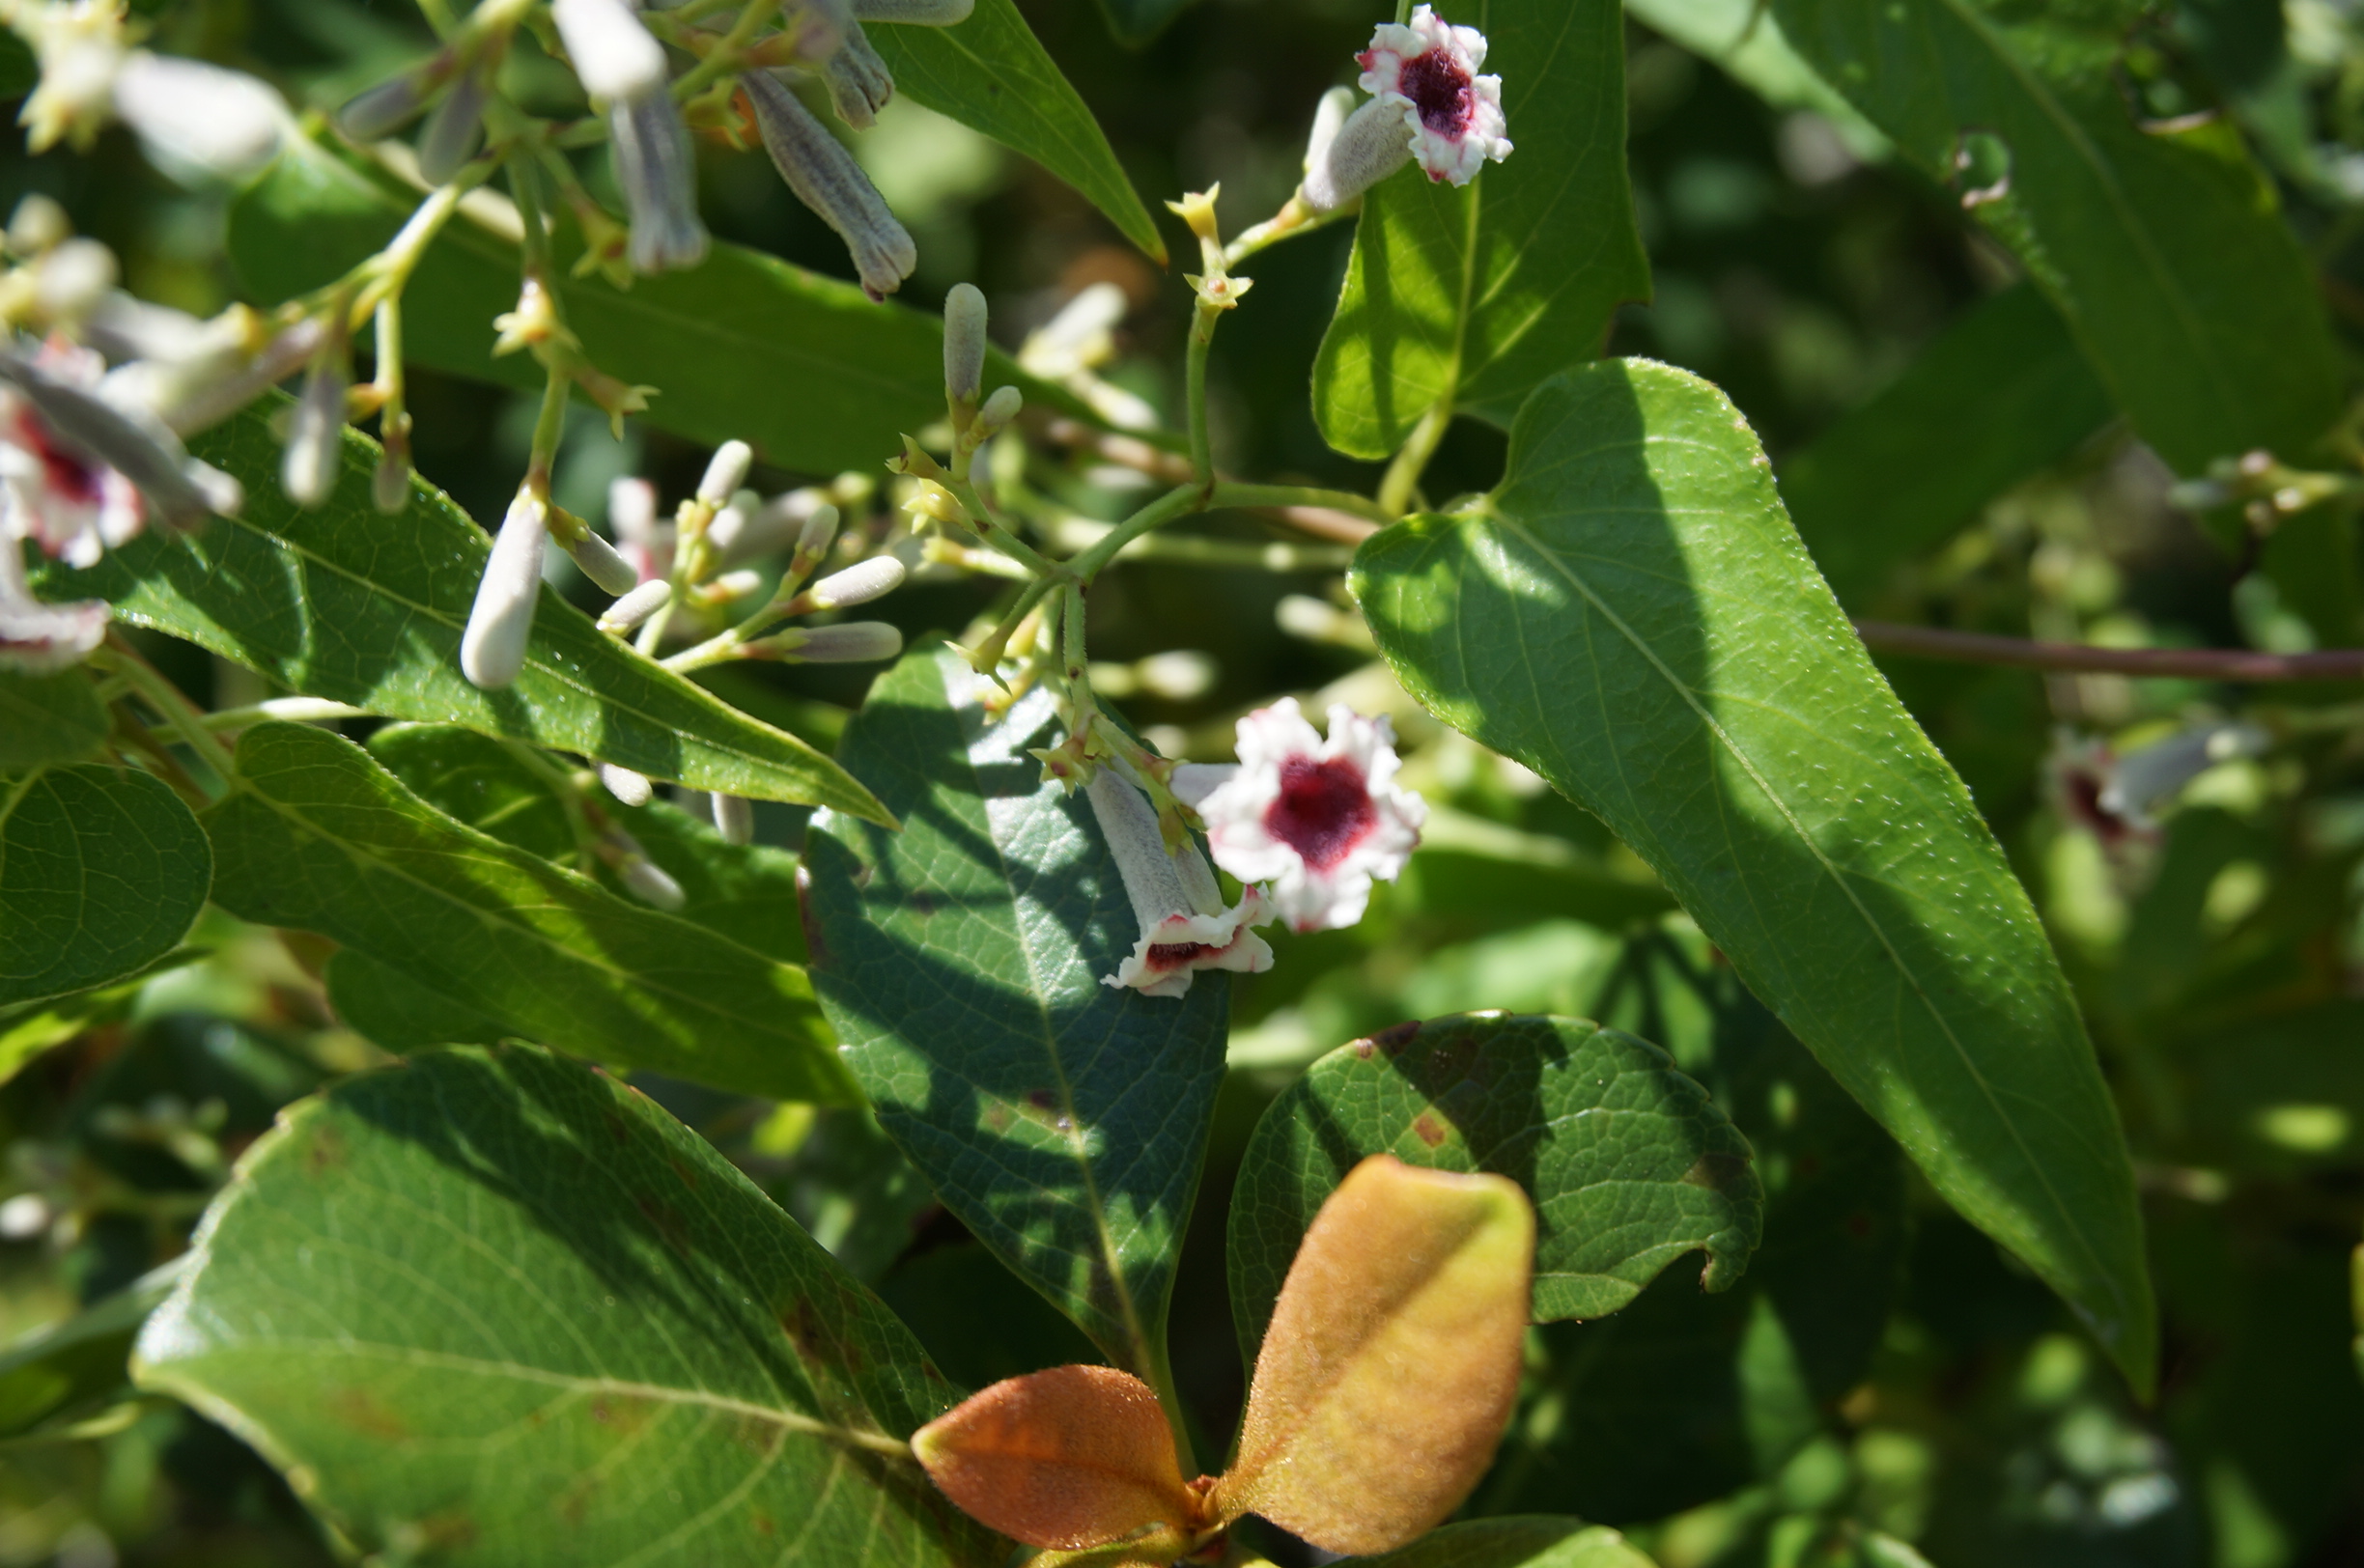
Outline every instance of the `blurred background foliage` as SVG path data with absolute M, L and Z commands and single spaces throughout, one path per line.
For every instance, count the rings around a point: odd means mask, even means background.
M 1177 648 L 1208 656 L 1186 679 L 1152 675 L 1122 707 L 1169 749 L 1221 756 L 1236 713 L 1277 691 L 1321 692 L 1393 713 L 1438 820 L 1407 877 L 1352 931 L 1276 939 L 1281 962 L 1240 990 L 1230 1077 L 1176 1302 L 1176 1365 L 1206 1435 L 1226 1432 L 1242 1391 L 1220 1268 L 1229 1172 L 1261 1107 L 1314 1053 L 1396 1020 L 1482 1006 L 1587 1014 L 1665 1043 L 1756 1141 L 1774 1208 L 1745 1289 L 1709 1299 L 1677 1268 L 1617 1318 L 1540 1330 L 1514 1431 L 1473 1509 L 1574 1512 L 1623 1526 L 1667 1566 L 1876 1562 L 1880 1530 L 1946 1568 L 2043 1564 L 2311 1568 L 2364 1563 L 2364 686 L 2249 687 L 1886 660 L 1888 673 L 2004 839 L 2071 969 L 2137 1156 L 2167 1333 L 2162 1397 L 2140 1410 L 2046 1290 L 1921 1189 L 1897 1151 L 1731 978 L 1637 861 L 1536 778 L 1426 719 L 1381 674 L 1332 574 L 1287 577 L 1167 563 L 1128 566 L 1094 598 L 1093 650 L 1113 666 Z M 1649 0 L 1629 21 L 1630 159 L 1656 297 L 1621 313 L 1609 349 L 1686 365 L 1725 386 L 1765 439 L 1808 535 L 1856 613 L 2115 646 L 2309 648 L 2364 642 L 2354 518 L 2305 513 L 2243 556 L 2169 502 L 2169 475 L 2059 361 L 2005 254 L 1774 50 L 1722 56 L 1749 23 L 1746 0 Z M 153 977 L 1 1019 L 0 1564 L 299 1564 L 337 1555 L 274 1472 L 202 1416 L 122 1386 L 130 1315 L 41 1338 L 83 1302 L 150 1300 L 212 1190 L 280 1105 L 384 1056 L 327 1007 L 324 946 L 212 916 Z M 1370 7 L 1339 0 L 1202 0 L 1142 44 L 1118 43 L 1094 0 L 1027 0 L 1023 9 L 1152 197 L 1219 182 L 1231 228 L 1267 213 L 1293 188 L 1309 106 L 1369 32 Z M 954 1378 L 971 1384 L 1088 1356 L 1077 1335 L 971 1242 L 865 1118 L 648 1081 L 904 1312 Z M 2232 113 L 2274 170 L 2352 359 L 2364 315 L 2364 8 L 2326 0 L 2190 0 L 2149 8 L 2128 39 L 2124 84 L 2150 114 Z M 1066 186 L 966 129 L 899 101 L 858 151 L 920 246 L 913 300 L 975 280 L 1009 345 L 1088 283 L 1114 282 L 1132 302 L 1113 380 L 1170 407 L 1188 299 Z M 1359 485 L 1372 476 L 1319 441 L 1305 381 L 1350 244 L 1344 226 L 1259 256 L 1253 299 L 1214 358 L 1217 450 L 1241 472 Z M 92 155 L 0 154 L 0 206 L 44 191 L 120 255 L 134 293 L 206 314 L 236 297 L 221 200 L 170 185 L 117 130 Z M 330 105 L 427 48 L 424 24 L 399 0 L 141 0 L 164 46 L 266 72 L 301 104 Z M 2147 829 L 2098 818 L 2055 751 L 2061 732 L 2130 748 L 2200 720 L 2238 716 L 2263 727 L 2266 749 L 2211 766 Z M 482 519 L 495 515 L 525 457 L 532 399 L 418 373 L 417 466 Z M 845 251 L 756 159 L 707 148 L 703 207 L 718 234 L 843 276 Z M 1916 392 L 1920 440 L 1985 442 L 1986 480 L 1954 494 L 1869 460 L 1865 423 L 1933 343 L 1954 373 Z M 705 454 L 578 411 L 558 468 L 561 502 L 596 516 L 609 478 L 638 471 L 684 494 Z M 863 677 L 830 666 L 733 676 L 733 699 L 826 742 Z M 1504 458 L 1500 433 L 1463 421 L 1430 472 L 1437 497 L 1489 486 Z M 915 638 L 959 630 L 990 590 L 957 584 L 912 589 L 881 606 Z M 145 649 L 198 698 L 227 705 L 265 694 L 243 671 L 153 637 Z M 1908 494 L 1913 537 L 1871 534 L 1844 512 Z M 573 89 L 527 46 L 508 66 L 521 98 Z M 1113 503 L 1145 479 L 1087 472 L 1077 496 Z M 2010 385 L 2034 400 L 2015 435 L 1987 417 Z M 797 813 L 764 807 L 761 838 L 794 848 Z M 1169 9 L 1124 0 L 1115 19 L 1138 34 Z M 23 93 L 29 64 L 0 59 L 0 92 Z

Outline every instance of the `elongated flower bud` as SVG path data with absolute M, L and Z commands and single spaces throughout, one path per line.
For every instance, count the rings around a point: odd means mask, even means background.
M 626 854 L 616 865 L 617 875 L 631 892 L 655 908 L 668 911 L 677 911 L 686 905 L 686 894 L 677 881 L 637 852 Z
M 375 509 L 382 514 L 393 515 L 405 511 L 408 505 L 411 466 L 406 456 L 399 454 L 390 444 L 383 453 L 372 476 L 372 498 Z
M 828 551 L 834 540 L 839 524 L 839 513 L 836 506 L 825 503 L 815 509 L 805 521 L 797 542 L 796 554 L 802 558 L 816 560 Z
M 807 610 L 847 607 L 871 602 L 900 586 L 907 576 L 903 562 L 892 556 L 876 556 L 824 578 L 810 587 L 799 598 Z
M 874 126 L 877 115 L 892 99 L 893 86 L 890 71 L 858 24 L 850 24 L 836 51 L 830 56 L 822 71 L 836 114 L 856 130 Z
M 858 21 L 938 26 L 953 26 L 966 20 L 973 11 L 974 0 L 853 0 L 852 14 Z
M 751 447 L 742 439 L 725 442 L 716 450 L 697 489 L 697 498 L 708 506 L 718 508 L 728 503 L 745 482 L 752 461 Z
M 1300 190 L 1307 205 L 1317 212 L 1329 212 L 1361 196 L 1365 190 L 1411 161 L 1410 134 L 1400 109 L 1383 99 L 1372 98 L 1349 116 L 1312 160 Z
M 1355 107 L 1356 96 L 1352 89 L 1340 86 L 1328 90 L 1318 101 L 1303 162 L 1304 173 L 1309 174 L 1323 159 L 1331 144 Z
M 987 347 L 988 305 L 983 294 L 972 285 L 962 281 L 947 293 L 943 315 L 943 355 L 947 398 L 954 404 L 972 407 L 981 394 L 982 372 Z
M 362 91 L 344 104 L 335 114 L 339 127 L 352 140 L 366 144 L 387 137 L 419 113 L 424 101 L 425 89 L 419 72 L 408 72 Z
M 1024 396 L 1017 386 L 1006 385 L 997 389 L 986 401 L 979 412 L 977 424 L 981 434 L 989 436 L 1000 431 L 1016 419 L 1024 409 Z
M 431 185 L 440 185 L 452 180 L 473 155 L 479 141 L 483 110 L 490 91 L 490 60 L 464 73 L 429 117 L 420 133 L 417 155 L 420 176 Z
M 653 784 L 645 775 L 613 764 L 600 764 L 599 776 L 604 787 L 621 803 L 635 808 L 648 804 L 653 796 Z
M 633 591 L 640 583 L 637 570 L 605 539 L 594 533 L 585 532 L 581 537 L 565 546 L 576 563 L 596 585 L 612 596 L 620 596 Z
M 809 630 L 801 633 L 802 641 L 788 656 L 791 659 L 807 662 L 866 662 L 889 660 L 900 656 L 904 645 L 901 631 L 890 624 L 875 622 L 850 622 Z
M 619 101 L 647 98 L 663 88 L 668 74 L 664 50 L 624 0 L 553 0 L 552 17 L 577 73 L 587 93 L 595 98 Z
M 210 180 L 240 182 L 252 177 L 277 154 L 290 117 L 278 93 L 256 77 L 201 61 L 136 51 L 127 55 L 114 84 L 115 111 L 138 135 L 153 163 L 188 182 Z
M 598 619 L 598 630 L 610 632 L 627 631 L 638 626 L 671 599 L 671 585 L 663 579 L 655 579 L 640 584 L 614 602 Z
M 716 794 L 711 797 L 713 820 L 718 833 L 726 843 L 738 846 L 751 844 L 753 837 L 753 820 L 752 803 L 746 798 L 722 794 Z
M 753 70 L 741 77 L 769 154 L 792 192 L 846 240 L 865 293 L 875 300 L 896 291 L 916 265 L 916 247 L 851 154 L 771 73 Z
M 467 680 L 482 689 L 499 689 L 511 685 L 521 670 L 539 594 L 547 529 L 543 504 L 521 490 L 510 506 L 482 578 L 462 643 L 461 663 Z
M 306 377 L 300 396 L 293 411 L 282 464 L 282 488 L 300 507 L 315 507 L 326 499 L 334 487 L 340 464 L 347 385 L 341 355 L 333 351 L 317 360 Z
M 70 220 L 61 204 L 43 194 L 32 193 L 23 197 L 13 210 L 7 225 L 6 238 L 10 249 L 20 258 L 30 258 L 43 254 L 70 238 L 73 232 Z
M 608 112 L 614 168 L 632 219 L 627 257 L 634 270 L 644 273 L 694 266 L 705 258 L 710 240 L 697 212 L 694 153 L 686 125 L 669 94 L 657 92 L 635 100 L 617 99 Z

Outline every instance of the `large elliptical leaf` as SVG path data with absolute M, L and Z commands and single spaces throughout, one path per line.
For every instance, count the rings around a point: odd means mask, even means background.
M 1406 689 L 1471 737 L 1528 765 L 1600 817 L 1655 870 L 1751 987 L 1891 1133 L 1958 1210 L 2019 1255 L 2074 1306 L 2139 1390 L 2153 1386 L 2157 1336 L 2129 1157 L 2072 996 L 2025 894 L 1956 777 L 1882 681 L 1789 527 L 1753 432 L 1714 386 L 1646 360 L 1582 367 L 1539 389 L 1514 426 L 1505 484 L 1457 515 L 1414 517 L 1378 534 L 1360 550 L 1352 584 L 1384 652 Z
M 1618 0 L 1485 0 L 1451 19 L 1488 33 L 1487 65 L 1502 75 L 1506 115 L 1516 152 L 1464 187 L 1429 182 L 1415 164 L 1366 193 L 1343 292 L 1316 361 L 1312 382 L 1315 418 L 1329 444 L 1356 458 L 1384 459 L 1441 402 L 1506 426 L 1533 387 L 1561 369 L 1596 355 L 1616 306 L 1649 294 L 1649 270 L 1635 224 L 1626 165 L 1623 19 Z
M 969 18 L 952 27 L 869 25 L 866 35 L 890 70 L 898 92 L 1030 157 L 1083 194 L 1144 253 L 1164 265 L 1168 255 L 1155 224 L 1088 107 L 1051 58 L 1012 0 L 978 0 Z
M 2139 124 L 2128 104 L 2121 59 L 2136 7 L 2098 6 L 2072 19 L 2038 6 L 2008 24 L 1966 0 L 1771 0 L 1788 41 L 1930 178 L 1950 186 L 1996 190 L 1974 210 L 2020 256 L 2139 433 L 2176 470 L 2196 473 L 2211 459 L 2262 446 L 2298 459 L 2339 414 L 2342 374 L 2308 261 L 2280 216 L 2273 184 L 2250 158 L 2234 123 L 2218 117 L 2166 125 Z
M 134 973 L 177 947 L 202 910 L 213 874 L 213 857 L 203 830 L 187 806 L 159 778 L 133 770 L 91 764 L 0 779 L 0 1007 L 84 991 Z
M 1287 1270 L 1318 1208 L 1361 1160 L 1382 1152 L 1428 1168 L 1506 1175 L 1527 1190 L 1537 1214 L 1532 1313 L 1536 1322 L 1600 1317 L 1620 1309 L 1678 1255 L 1705 1249 L 1704 1287 L 1719 1292 L 1736 1282 L 1759 1238 L 1763 1196 L 1747 1141 L 1696 1084 L 1655 1045 L 1584 1020 L 1478 1013 L 1403 1024 L 1334 1050 L 1317 1062 L 1268 1107 L 1243 1157 L 1229 1222 L 1229 1284 L 1242 1353 L 1252 1362 Z
M 193 1268 L 140 1335 L 134 1367 L 140 1386 L 184 1400 L 239 1434 L 290 1474 L 312 1506 L 362 1550 L 453 1564 L 948 1565 L 997 1564 L 1005 1549 L 945 1503 L 899 1443 L 955 1398 L 901 1324 L 712 1147 L 623 1084 L 534 1049 L 453 1050 L 349 1081 L 294 1108 L 245 1161 L 200 1228 Z
M 994 721 L 978 702 L 983 683 L 948 651 L 915 651 L 877 684 L 846 733 L 841 755 L 872 776 L 907 826 L 897 834 L 832 815 L 816 818 L 805 852 L 811 976 L 847 1059 L 886 1129 L 976 1237 L 1088 1332 L 1118 1364 L 1163 1386 L 1168 1296 L 1224 1067 L 1228 997 L 1222 974 L 1201 972 L 1184 998 L 1156 998 L 1101 984 L 1139 939 L 1134 912 L 1086 801 L 1044 781 L 1028 750 L 1055 738 L 1055 701 L 1040 686 Z
M 873 303 L 853 284 L 820 276 L 747 248 L 717 241 L 700 267 L 635 278 L 628 293 L 596 276 L 575 279 L 562 265 L 554 285 L 570 325 L 604 373 L 659 389 L 640 419 L 707 445 L 744 438 L 770 463 L 816 475 L 874 467 L 900 449 L 900 434 L 943 417 L 942 326 L 938 318 L 897 305 Z M 295 139 L 266 176 L 232 204 L 227 246 L 245 287 L 264 302 L 285 301 L 328 284 L 381 249 L 424 196 L 384 173 L 309 140 Z M 493 317 L 514 309 L 520 286 L 517 218 L 504 203 L 489 195 L 473 199 L 428 250 L 405 296 L 405 350 L 410 360 L 457 375 L 539 391 L 546 374 L 526 353 L 493 358 Z M 1098 422 L 1079 399 L 1024 374 L 996 352 L 986 384 L 1018 383 L 1029 405 Z M 564 224 L 555 238 L 562 264 L 580 253 L 575 230 Z
M 96 755 L 107 738 L 110 721 L 89 676 L 77 667 L 47 674 L 30 675 L 0 669 L 0 774 L 86 760 Z M 18 549 L 18 541 L 0 542 L 0 548 Z
M 262 406 L 192 440 L 193 450 L 241 480 L 249 497 L 240 518 L 217 518 L 194 535 L 151 532 L 114 550 L 87 573 L 49 566 L 35 580 L 52 595 L 106 597 L 124 620 L 188 639 L 293 689 L 397 717 L 446 722 L 612 762 L 648 775 L 726 793 L 878 814 L 877 800 L 839 766 L 802 741 L 741 713 L 606 634 L 551 590 L 543 590 L 522 673 L 507 690 L 480 691 L 462 674 L 456 654 L 491 547 L 486 536 L 441 491 L 414 481 L 409 510 L 395 518 L 375 512 L 368 495 L 380 449 L 359 432 L 346 432 L 342 473 L 328 501 L 314 509 L 297 508 L 278 487 L 279 448 Z
M 785 1099 L 858 1103 L 801 969 L 686 920 L 618 897 L 586 879 L 466 826 L 421 801 L 352 742 L 304 725 L 271 722 L 250 728 L 239 742 L 238 790 L 207 814 L 217 860 L 215 899 L 243 919 L 320 932 L 404 975 L 465 1018 L 476 1014 L 503 1028 L 618 1066 L 643 1067 L 724 1088 Z

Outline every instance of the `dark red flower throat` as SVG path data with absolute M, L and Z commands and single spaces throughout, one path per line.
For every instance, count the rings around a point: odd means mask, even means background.
M 1422 125 L 1431 132 L 1457 137 L 1467 132 L 1475 112 L 1472 77 L 1445 49 L 1433 47 L 1405 62 L 1398 76 L 1399 90 L 1412 99 L 1418 109 Z
M 1326 870 L 1342 858 L 1373 828 L 1377 818 L 1363 770 L 1344 758 L 1324 761 L 1293 756 L 1280 766 L 1280 792 L 1263 817 L 1265 831 L 1294 849 L 1311 869 Z

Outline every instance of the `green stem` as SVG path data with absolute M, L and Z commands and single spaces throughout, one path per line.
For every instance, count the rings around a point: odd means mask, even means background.
M 203 714 L 184 694 L 118 636 L 111 635 L 105 645 L 92 656 L 94 664 L 120 676 L 170 724 L 183 742 L 218 776 L 225 792 L 234 786 L 238 773 L 233 751 L 204 726 Z
M 735 22 L 719 42 L 692 69 L 674 81 L 671 91 L 677 102 L 686 102 L 725 74 L 735 72 L 741 65 L 740 54 L 766 21 L 779 14 L 779 0 L 747 0 Z
M 1226 246 L 1224 254 L 1226 266 L 1234 266 L 1263 250 L 1282 240 L 1312 232 L 1360 212 L 1360 198 L 1324 212 L 1313 212 L 1293 194 L 1275 216 L 1241 233 Z
M 1066 570 L 1078 582 L 1086 582 L 1137 538 L 1175 518 L 1202 509 L 1206 501 L 1205 491 L 1196 484 L 1179 486 L 1140 510 L 1113 528 L 1107 536 L 1066 563 Z
M 1216 485 L 1208 503 L 1209 509 L 1304 506 L 1318 507 L 1357 516 L 1384 525 L 1395 521 L 1401 513 L 1390 512 L 1383 502 L 1354 492 L 1309 487 L 1225 483 Z
M 1377 507 L 1389 522 L 1409 513 L 1420 479 L 1450 421 L 1452 408 L 1449 397 L 1440 400 L 1425 412 L 1390 465 L 1378 492 Z
M 1196 308 L 1188 345 L 1186 388 L 1189 436 L 1194 478 L 1201 489 L 1213 485 L 1215 476 L 1211 453 L 1211 435 L 1206 413 L 1206 379 L 1207 364 L 1216 322 L 1222 312 L 1201 301 Z
M 995 548 L 1024 566 L 1035 575 L 1055 578 L 1060 573 L 1060 567 L 1026 543 L 1000 517 L 971 479 L 955 477 L 947 487 L 961 502 L 976 524 L 981 538 Z

